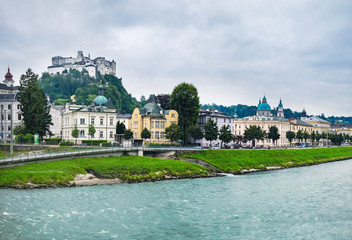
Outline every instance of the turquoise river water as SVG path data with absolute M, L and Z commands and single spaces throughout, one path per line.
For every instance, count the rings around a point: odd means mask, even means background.
M 173 180 L 152 183 L 126 184 L 70 188 L 29 190 L 0 189 L 0 239 L 201 239 L 345 239 L 352 240 L 352 160 L 347 160 L 314 166 L 242 175 L 213 178 Z

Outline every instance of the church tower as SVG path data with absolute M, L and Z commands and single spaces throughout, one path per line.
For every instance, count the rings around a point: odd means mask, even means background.
M 5 80 L 2 82 L 5 84 L 9 87 L 11 86 L 15 86 L 14 85 L 13 75 L 10 73 L 10 69 L 8 66 L 8 71 L 6 75 L 5 76 Z
M 279 104 L 277 108 L 277 117 L 282 118 L 284 118 L 284 114 L 282 101 L 280 97 L 280 101 Z

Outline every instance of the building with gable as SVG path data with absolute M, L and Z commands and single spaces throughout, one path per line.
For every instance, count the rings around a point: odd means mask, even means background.
M 165 138 L 165 128 L 169 127 L 173 123 L 177 124 L 178 120 L 178 115 L 177 111 L 173 110 L 164 110 L 157 102 L 156 96 L 152 94 L 149 98 L 147 103 L 144 107 L 140 108 L 135 108 L 131 116 L 130 125 L 129 129 L 133 132 L 133 136 L 134 140 L 141 139 L 141 133 L 144 128 L 146 128 L 150 131 L 151 135 L 150 142 L 165 143 L 170 141 Z

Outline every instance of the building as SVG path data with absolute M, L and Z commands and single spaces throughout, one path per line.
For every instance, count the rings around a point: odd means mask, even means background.
M 219 130 L 224 126 L 229 125 L 230 127 L 231 133 L 234 134 L 234 122 L 235 118 L 230 116 L 228 116 L 224 113 L 217 111 L 219 110 L 200 109 L 200 111 L 198 119 L 198 124 L 199 126 L 202 130 L 204 133 L 204 126 L 207 122 L 211 118 L 216 124 Z M 196 144 L 203 147 L 211 147 L 209 146 L 216 147 L 220 147 L 221 145 L 221 140 L 218 139 L 213 141 L 209 141 L 204 138 L 196 141 Z M 232 142 L 228 143 L 231 144 Z
M 170 141 L 165 138 L 165 128 L 169 127 L 173 123 L 177 124 L 178 120 L 178 115 L 177 111 L 173 110 L 164 110 L 157 102 L 156 95 L 150 95 L 147 103 L 144 107 L 140 108 L 135 108 L 132 114 L 129 129 L 132 129 L 134 141 L 135 140 L 141 139 L 141 133 L 144 128 L 147 128 L 151 133 L 151 137 L 150 141 L 158 143 L 165 143 Z
M 68 71 L 71 69 L 75 69 L 81 72 L 84 70 L 87 71 L 88 75 L 95 78 L 98 73 L 102 75 L 108 74 L 116 76 L 116 63 L 113 59 L 113 61 L 104 60 L 106 59 L 103 57 L 99 57 L 94 59 L 90 59 L 90 56 L 87 57 L 83 55 L 83 51 L 78 51 L 77 58 L 67 57 L 56 56 L 52 58 L 52 65 L 47 68 L 48 73 L 52 75 L 57 74 L 61 74 L 64 70 Z
M 52 118 L 52 121 L 53 125 L 50 125 L 50 130 L 52 134 L 52 137 L 57 138 L 55 137 L 61 138 L 62 136 L 61 130 L 62 120 L 62 115 L 65 109 L 63 106 L 57 106 L 53 104 L 49 103 L 50 105 L 50 114 Z
M 286 132 L 292 130 L 292 127 L 289 120 L 285 118 L 284 114 L 282 101 L 281 98 L 276 110 L 276 114 L 273 113 L 270 106 L 267 101 L 265 95 L 261 101 L 260 99 L 258 105 L 256 115 L 242 118 L 236 118 L 234 122 L 234 135 L 239 139 L 243 139 L 245 130 L 252 125 L 260 126 L 263 131 L 269 132 L 270 127 L 275 126 L 278 128 L 278 132 L 280 135 L 280 139 L 277 140 L 277 146 L 281 147 L 286 146 L 288 141 L 286 137 Z M 264 141 L 260 141 L 259 144 L 266 146 L 275 146 L 271 139 L 265 139 Z
M 131 116 L 133 115 L 129 114 L 116 114 L 116 122 L 119 122 L 124 124 L 126 129 L 129 129 L 131 125 L 130 123 L 131 119 Z
M 79 131 L 79 136 L 77 139 L 77 143 L 80 144 L 84 140 L 106 140 L 110 142 L 115 140 L 116 126 L 116 113 L 115 109 L 110 109 L 106 106 L 109 100 L 103 95 L 103 86 L 100 84 L 98 96 L 93 100 L 92 104 L 87 106 L 81 105 L 74 105 L 66 104 L 64 112 L 62 116 L 62 136 L 63 140 L 72 141 L 76 141 L 76 139 L 72 137 L 72 132 L 77 124 Z M 96 131 L 95 135 L 91 139 L 88 134 L 89 130 L 89 125 L 93 125 Z
M 308 117 L 306 115 L 305 110 L 303 110 L 301 120 L 307 123 L 312 125 L 313 126 L 312 129 L 315 133 L 321 133 L 325 132 L 326 133 L 329 131 L 330 127 L 330 123 L 327 121 L 320 118 L 316 116 Z

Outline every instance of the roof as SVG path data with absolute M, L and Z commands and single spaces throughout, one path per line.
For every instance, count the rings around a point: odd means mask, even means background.
M 257 111 L 271 111 L 271 108 L 269 104 L 267 103 L 261 103 L 258 107 Z
M 133 115 L 129 114 L 118 114 L 117 113 L 116 118 L 129 118 Z
M 18 99 L 18 95 L 17 93 L 15 94 L 0 94 L 0 100 L 9 100 Z
M 303 117 L 300 119 L 306 122 L 319 122 L 331 124 L 329 122 L 323 119 L 316 116 L 311 116 L 313 117 Z

